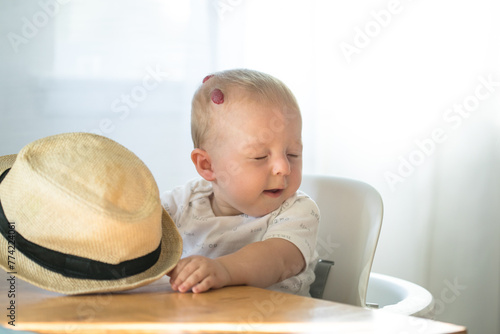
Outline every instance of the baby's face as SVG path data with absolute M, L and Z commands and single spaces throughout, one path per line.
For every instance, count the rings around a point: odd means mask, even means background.
M 262 105 L 254 102 L 233 104 L 230 111 L 223 111 L 223 116 L 216 119 L 217 129 L 217 139 L 209 153 L 212 160 L 212 167 L 215 174 L 213 208 L 215 215 L 234 215 L 244 213 L 254 217 L 262 216 L 278 208 L 283 202 L 297 191 L 301 183 L 302 163 L 301 118 L 298 111 L 287 110 L 277 106 Z

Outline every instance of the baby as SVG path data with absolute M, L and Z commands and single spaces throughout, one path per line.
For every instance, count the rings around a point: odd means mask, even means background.
M 199 293 L 211 289 L 232 285 L 248 285 L 301 295 L 309 296 L 309 286 L 314 280 L 314 269 L 317 259 L 315 250 L 319 213 L 318 206 L 306 195 L 298 190 L 302 176 L 301 113 L 292 92 L 280 81 L 269 75 L 255 71 L 242 69 L 224 71 L 207 76 L 193 97 L 192 106 L 192 135 L 194 146 L 191 157 L 197 171 L 202 178 L 193 180 L 162 195 L 162 203 L 178 227 L 184 242 L 182 258 L 174 269 L 169 273 L 171 285 L 174 291 Z

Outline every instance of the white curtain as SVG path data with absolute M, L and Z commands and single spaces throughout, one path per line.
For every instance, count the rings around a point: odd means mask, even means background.
M 304 118 L 305 172 L 337 175 L 364 180 L 377 188 L 385 201 L 385 217 L 373 270 L 409 280 L 428 288 L 436 299 L 436 319 L 466 325 L 471 333 L 500 333 L 500 34 L 500 3 L 491 1 L 416 1 L 404 0 L 366 1 L 215 0 L 170 1 L 26 0 L 22 2 L 0 1 L 0 155 L 18 152 L 26 144 L 40 137 L 67 131 L 89 131 L 101 133 L 129 147 L 149 165 L 163 191 L 196 175 L 189 159 L 190 148 L 189 115 L 191 95 L 204 76 L 213 71 L 244 66 L 273 74 L 289 85 L 299 100 Z

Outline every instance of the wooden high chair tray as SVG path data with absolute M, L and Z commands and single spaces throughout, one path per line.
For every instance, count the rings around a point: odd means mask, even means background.
M 164 333 L 168 332 L 183 333 L 323 333 L 448 333 L 466 333 L 466 329 L 461 326 L 429 320 L 393 314 L 383 311 L 372 310 L 321 300 L 287 294 L 247 286 L 228 287 L 200 294 L 172 292 L 167 277 L 147 286 L 125 292 L 105 294 L 74 296 L 66 296 L 46 291 L 17 279 L 15 298 L 15 327 L 9 325 L 6 308 L 10 304 L 7 284 L 1 283 L 0 299 L 3 312 L 1 325 L 8 329 L 31 331 L 54 334 L 65 333 Z

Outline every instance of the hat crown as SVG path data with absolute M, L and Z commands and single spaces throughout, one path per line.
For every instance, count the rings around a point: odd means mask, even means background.
M 74 133 L 49 137 L 33 142 L 22 149 L 18 156 L 18 164 L 22 164 L 31 169 L 33 173 L 53 186 L 55 191 L 63 193 L 68 197 L 85 204 L 90 209 L 96 210 L 101 214 L 118 217 L 122 219 L 138 219 L 150 214 L 153 207 L 159 205 L 155 201 L 155 196 L 159 192 L 155 181 L 148 168 L 131 151 L 111 140 L 96 135 L 79 133 Z
M 87 133 L 68 133 L 44 138 L 30 143 L 21 150 L 11 170 L 0 186 L 0 199 L 8 220 L 16 223 L 16 231 L 29 241 L 52 250 L 111 264 L 117 264 L 150 253 L 158 247 L 162 233 L 161 218 L 162 212 L 157 185 L 150 171 L 137 156 L 121 145 L 107 138 Z

